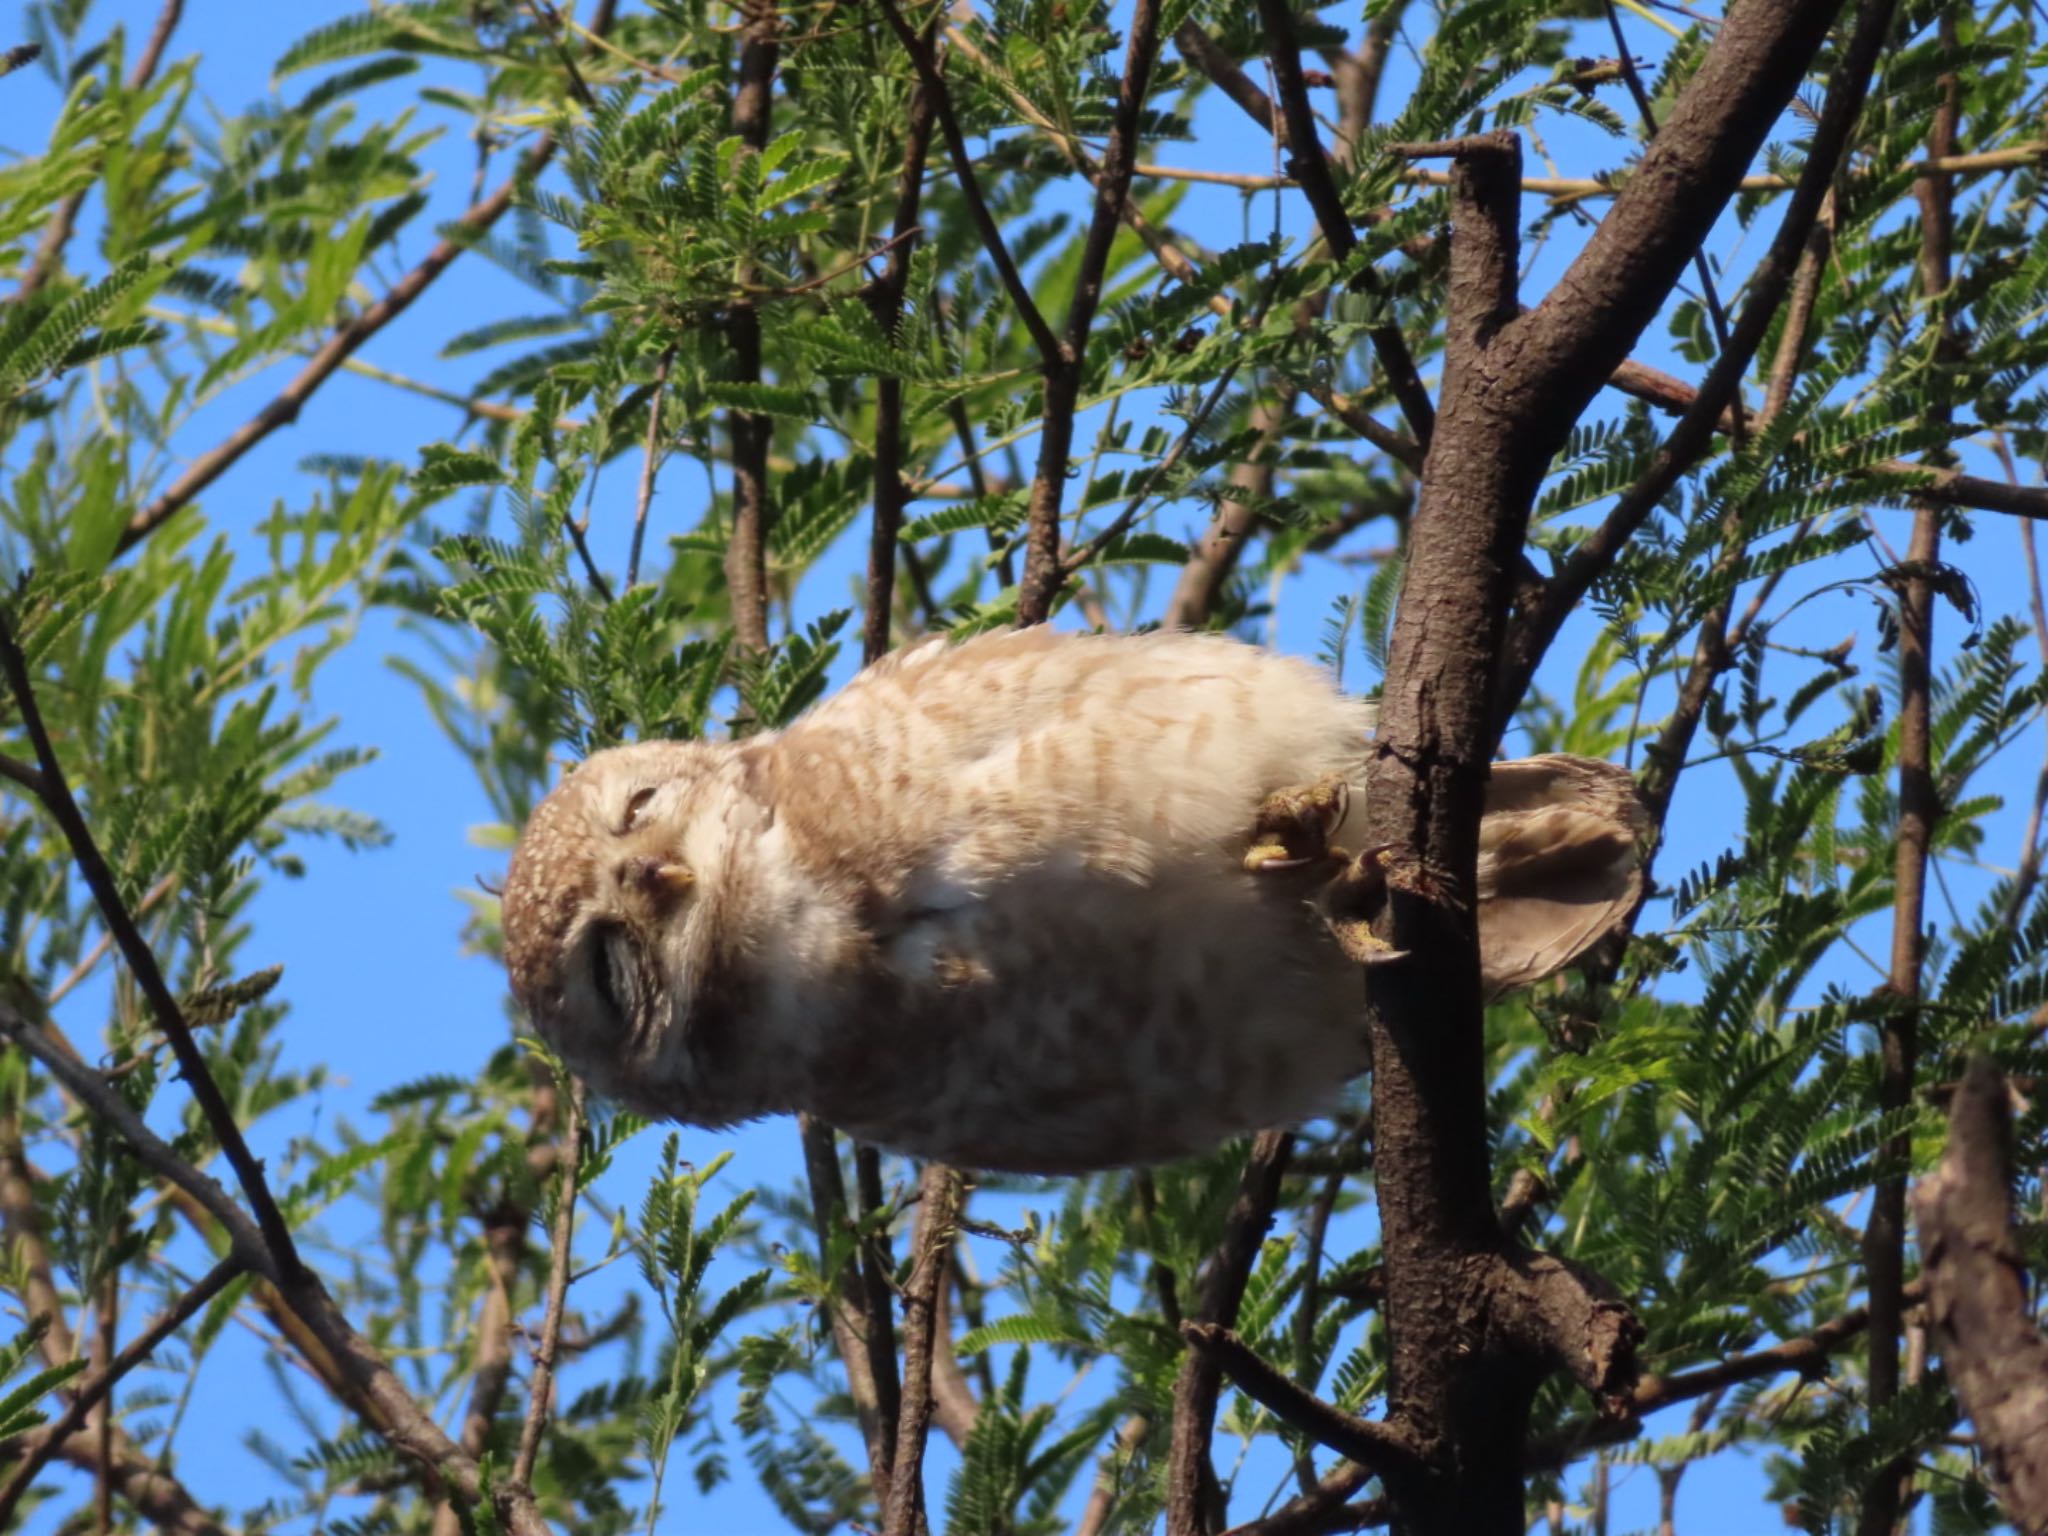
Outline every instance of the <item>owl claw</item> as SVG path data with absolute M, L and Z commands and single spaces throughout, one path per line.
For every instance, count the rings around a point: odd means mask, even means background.
M 1326 775 L 1308 785 L 1274 792 L 1261 804 L 1255 819 L 1252 844 L 1243 856 L 1243 868 L 1257 875 L 1284 872 L 1334 860 L 1348 862 L 1348 856 L 1329 841 L 1331 836 L 1342 823 L 1348 810 L 1349 786 L 1340 776 Z
M 1392 848 L 1385 846 L 1366 849 L 1327 885 L 1315 903 L 1327 928 L 1346 957 L 1361 967 L 1375 967 L 1406 959 L 1411 952 L 1393 947 L 1372 932 L 1372 920 L 1385 901 L 1386 869 L 1383 858 Z

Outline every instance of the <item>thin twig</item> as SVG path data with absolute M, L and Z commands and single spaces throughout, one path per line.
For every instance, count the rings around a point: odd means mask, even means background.
M 903 380 L 890 374 L 878 380 L 875 429 L 873 513 L 870 534 L 863 633 L 864 660 L 869 665 L 890 651 L 899 537 L 908 491 L 903 475 Z M 893 335 L 900 322 L 912 257 L 922 229 L 920 213 L 923 182 L 936 115 L 934 92 L 921 80 L 913 86 L 887 264 L 876 284 L 871 304 L 885 334 Z M 970 462 L 970 475 L 980 476 L 979 462 Z
M 1061 351 L 1046 371 L 1040 444 L 1027 511 L 1025 565 L 1019 589 L 1017 619 L 1020 626 L 1045 622 L 1067 578 L 1062 559 L 1060 521 L 1076 412 L 1084 375 L 1088 339 L 1101 294 L 1116 233 L 1127 204 L 1143 114 L 1158 49 L 1163 0 L 1136 0 L 1129 25 L 1124 64 L 1110 136 L 1097 179 L 1090 223 L 1083 242 Z
M 1383 1476 L 1418 1473 L 1425 1467 L 1428 1457 L 1399 1423 L 1366 1421 L 1303 1390 L 1255 1352 L 1232 1330 L 1208 1324 L 1188 1323 L 1181 1327 L 1182 1338 L 1232 1378 L 1236 1385 L 1295 1430 Z
M 874 1 L 910 58 L 924 89 L 931 93 L 933 110 L 947 144 L 958 188 L 994 267 L 1046 367 L 1050 368 L 1065 358 L 1061 344 L 1035 303 L 1014 262 L 975 175 L 973 157 L 933 53 L 903 17 L 893 0 Z
M 393 284 L 383 297 L 334 333 L 277 396 L 223 440 L 193 461 L 171 486 L 133 516 L 117 541 L 115 555 L 127 552 L 178 513 L 252 449 L 278 429 L 295 422 L 306 401 L 369 339 L 404 312 L 449 266 L 484 235 L 510 207 L 519 187 L 531 182 L 553 157 L 558 145 L 553 134 L 544 134 L 525 154 L 512 177 L 448 225 L 452 235 L 438 242 L 421 262 Z M 617 0 L 600 0 L 590 27 L 599 34 L 609 29 Z
M 62 831 L 77 866 L 136 981 L 143 992 L 214 1137 L 234 1171 L 279 1273 L 291 1277 L 302 1267 L 292 1235 L 235 1118 L 191 1032 L 183 1012 L 74 799 L 44 723 L 26 661 L 15 637 L 13 615 L 0 611 L 0 666 L 36 756 L 41 782 L 40 800 Z
M 1203 1272 L 1195 1322 L 1228 1328 L 1234 1324 L 1253 1265 L 1273 1220 L 1294 1141 L 1288 1132 L 1265 1132 L 1255 1139 L 1243 1170 L 1234 1202 L 1217 1245 Z M 1199 1536 L 1209 1526 L 1206 1507 L 1219 1502 L 1210 1455 L 1222 1373 L 1216 1358 L 1191 1348 L 1183 1359 L 1175 1385 L 1165 1500 L 1168 1536 Z
M 1550 580 L 1535 611 L 1522 614 L 1512 634 L 1494 703 L 1496 735 L 1506 726 L 1534 674 L 1535 667 L 1567 617 L 1682 476 L 1709 447 L 1716 424 L 1737 400 L 1741 379 L 1791 283 L 1810 232 L 1851 141 L 1875 65 L 1890 32 L 1895 0 L 1863 0 L 1850 42 L 1830 76 L 1827 93 L 1800 178 L 1769 251 L 1749 282 L 1749 298 L 1726 347 L 1719 353 L 1705 381 L 1646 470 Z M 1532 321 L 1550 309 L 1556 294 L 1523 319 Z M 1659 152 L 1673 141 L 1667 134 L 1656 141 Z
M 1357 247 L 1357 237 L 1321 145 L 1307 93 L 1289 0 L 1259 0 L 1259 13 L 1264 24 L 1275 87 L 1286 126 L 1288 168 L 1308 198 L 1326 245 L 1341 262 Z M 1398 323 L 1388 318 L 1368 326 L 1368 338 L 1413 439 L 1426 451 L 1434 429 L 1435 411 Z M 1367 266 L 1353 280 L 1354 285 L 1377 300 L 1385 298 L 1375 275 Z
M 17 304 L 29 299 L 48 283 L 61 265 L 63 253 L 76 228 L 78 215 L 90 190 L 90 185 L 68 195 L 56 208 L 45 225 L 32 261 L 12 299 Z M 164 0 L 149 40 L 125 82 L 131 95 L 145 86 L 154 75 L 171 36 L 181 18 L 184 0 Z
M 676 350 L 672 345 L 664 351 L 658 364 L 648 408 L 648 420 L 643 446 L 643 462 L 636 500 L 635 516 L 624 585 L 629 592 L 637 584 L 646 527 L 653 496 L 660 455 L 660 426 L 666 387 Z
M 1942 523 L 1938 510 L 1922 504 L 1915 513 L 1906 562 L 1913 573 L 1900 583 L 1897 658 L 1900 695 L 1897 754 L 1898 808 L 1889 989 L 1900 1004 L 1879 1021 L 1878 1109 L 1894 1115 L 1913 1102 L 1926 941 L 1924 923 L 1930 853 L 1942 805 L 1934 769 L 1932 690 L 1935 571 L 1940 558 Z M 1887 1137 L 1880 1154 L 1899 1170 L 1877 1184 L 1863 1240 L 1871 1319 L 1867 1372 L 1870 1410 L 1879 1413 L 1895 1399 L 1902 1385 L 1899 1345 L 1907 1231 L 1907 1167 L 1913 1148 L 1910 1128 Z M 1947 305 L 1953 231 L 1952 184 L 1938 176 L 1915 184 L 1921 212 L 1920 286 L 1928 311 L 1937 317 L 1933 346 L 1935 368 L 1947 372 L 1957 363 L 1958 344 Z M 1864 1488 L 1857 1528 L 1862 1536 L 1889 1536 L 1898 1520 L 1912 1461 L 1903 1455 L 1880 1465 Z M 1952 6 L 1941 10 L 1936 41 L 1945 61 L 1929 141 L 1931 154 L 1951 153 L 1960 115 L 1960 82 L 1955 69 L 1956 27 Z M 1937 378 L 1928 418 L 1939 425 L 1951 419 L 1945 383 Z
M 1320 1480 L 1314 1493 L 1297 1496 L 1264 1517 L 1230 1528 L 1223 1536 L 1339 1536 L 1344 1533 L 1391 1523 L 1394 1518 L 1394 1504 L 1385 1498 L 1348 1502 L 1372 1477 L 1372 1472 L 1356 1463 L 1341 1462 Z
M 7 1522 L 35 1478 L 121 1379 L 140 1365 L 244 1269 L 240 1257 L 230 1253 L 101 1368 L 79 1385 L 62 1415 L 48 1427 L 46 1436 L 23 1458 L 0 1491 L 0 1529 L 8 1528 Z M 114 1469 L 102 1446 L 102 1469 L 111 1476 Z
M 584 1109 L 581 1083 L 570 1086 L 561 1143 L 559 1190 L 550 1247 L 550 1268 L 542 1326 L 533 1351 L 528 1403 L 516 1456 L 509 1475 L 513 1488 L 530 1490 L 532 1471 L 549 1414 L 552 1382 L 560 1340 L 566 1295 L 572 1267 L 572 1244 Z
M 851 1259 L 829 1278 L 832 1288 L 824 1305 L 868 1456 L 871 1487 L 879 1508 L 888 1508 L 899 1402 L 895 1394 L 893 1373 L 889 1378 L 890 1394 L 885 1402 L 869 1341 L 881 1335 L 893 1365 L 894 1349 L 888 1312 L 875 1316 L 868 1308 L 857 1261 Z M 829 1125 L 808 1115 L 798 1115 L 798 1125 L 821 1264 L 831 1252 L 836 1238 L 848 1225 L 848 1205 L 834 1131 Z
M 1613 0 L 1605 0 L 1604 9 L 1616 47 L 1620 73 L 1641 117 L 1646 145 L 1654 141 L 1658 128 L 1654 106 L 1643 82 L 1623 31 L 1618 8 Z M 1710 320 L 1717 348 L 1724 351 L 1730 342 L 1727 317 L 1704 250 L 1695 250 L 1692 263 L 1701 288 L 1701 298 Z M 1743 411 L 1738 407 L 1735 413 L 1737 450 L 1742 447 L 1741 426 Z M 1740 385 L 1738 380 L 1737 391 L 1739 401 Z

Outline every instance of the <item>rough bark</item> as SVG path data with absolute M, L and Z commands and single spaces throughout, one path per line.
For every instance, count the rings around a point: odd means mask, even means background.
M 1988 1059 L 1974 1060 L 1951 1106 L 1949 1143 L 1939 1169 L 1917 1191 L 1916 1212 L 1929 1294 L 1929 1313 L 1936 1345 L 1963 1405 L 1973 1421 L 1994 1488 L 2017 1528 L 2028 1536 L 2048 1534 L 2048 1348 L 2029 1307 L 2027 1279 L 2011 1226 L 2009 1090 Z

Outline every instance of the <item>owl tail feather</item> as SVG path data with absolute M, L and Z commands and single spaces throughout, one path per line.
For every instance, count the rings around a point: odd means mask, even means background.
M 1528 985 L 1563 969 L 1629 920 L 1642 896 L 1649 817 L 1626 770 L 1601 760 L 1558 754 L 1493 764 L 1480 830 L 1478 931 L 1483 981 L 1490 997 Z

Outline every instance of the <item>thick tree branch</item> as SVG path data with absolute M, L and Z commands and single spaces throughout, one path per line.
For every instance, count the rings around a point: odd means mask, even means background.
M 1934 1335 L 1947 1372 L 1975 1427 L 1993 1484 L 2007 1513 L 2026 1536 L 2048 1534 L 2048 1343 L 2032 1318 L 2026 1271 L 2010 1224 L 2011 1151 L 2007 1088 L 1994 1066 L 1982 1056 L 1974 1058 L 1951 1107 L 1948 1145 L 1938 1170 L 1921 1183 L 1915 1203 Z
M 729 414 L 733 475 L 733 516 L 724 565 L 736 638 L 743 651 L 759 653 L 769 648 L 766 549 L 770 519 L 768 459 L 773 437 L 772 419 L 754 412 L 734 408 Z M 780 24 L 773 0 L 748 0 L 742 31 L 738 80 L 730 121 L 746 153 L 758 155 L 768 143 Z M 726 332 L 732 348 L 734 378 L 744 385 L 762 381 L 762 338 L 758 310 L 749 299 L 733 303 L 726 316 Z M 758 276 L 749 262 L 737 273 L 742 290 Z
M 1497 730 L 1489 697 L 1502 666 L 1505 614 L 1520 582 L 1527 513 L 1552 454 L 1676 282 L 1819 46 L 1837 6 L 1750 0 L 1732 9 L 1632 181 L 1562 281 L 1535 309 L 1519 314 L 1514 290 L 1520 177 L 1517 143 L 1502 133 L 1428 149 L 1455 154 L 1445 362 L 1438 421 L 1410 534 L 1408 565 L 1367 784 L 1361 843 L 1376 851 L 1355 870 L 1383 953 L 1414 956 L 1372 967 L 1367 992 L 1375 1119 L 1375 1171 L 1382 1230 L 1391 1362 L 1387 1417 L 1410 1428 L 1438 1473 L 1422 1486 L 1393 1489 L 1403 1522 L 1422 1536 L 1523 1530 L 1523 1485 L 1498 1448 L 1523 1442 L 1533 1392 L 1550 1371 L 1565 1366 L 1610 1405 L 1634 1389 L 1633 1320 L 1590 1276 L 1558 1261 L 1505 1254 L 1491 1198 L 1483 1016 L 1473 915 L 1479 815 Z M 1831 168 L 1855 112 L 1843 112 L 1836 92 L 1837 146 L 1817 134 L 1815 158 Z M 1847 93 L 1860 105 L 1862 76 Z

